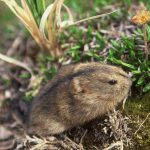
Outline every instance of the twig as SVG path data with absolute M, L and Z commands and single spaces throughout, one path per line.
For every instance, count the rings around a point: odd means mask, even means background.
M 69 137 L 65 136 L 66 140 L 68 140 L 71 144 L 72 142 L 72 147 L 73 145 L 81 150 L 84 150 L 83 147 L 82 147 L 70 139 Z
M 36 145 L 29 149 L 31 150 L 35 150 L 40 149 L 44 146 L 50 143 L 48 142 L 50 141 L 45 140 L 47 139 L 42 139 L 35 136 L 32 138 L 30 136 L 26 135 L 26 141 L 27 139 L 26 143 L 28 141 L 32 143 L 35 143 Z
M 82 145 L 83 141 L 84 138 L 87 133 L 87 131 L 86 129 L 80 140 L 80 143 L 78 144 Z
M 83 144 L 83 140 L 85 136 L 86 135 L 88 130 L 85 130 L 85 131 L 80 140 L 80 141 L 79 145 L 84 149 L 83 145 L 81 144 Z
M 31 148 L 30 150 L 34 150 L 41 149 L 42 146 L 43 148 L 43 146 L 48 144 L 48 142 L 46 141 L 42 141 L 42 142 Z
M 123 110 L 125 107 L 125 105 L 127 98 L 128 97 L 124 98 L 122 106 Z
M 25 64 L 19 61 L 7 56 L 0 53 L 0 59 L 14 65 L 16 65 L 25 69 L 31 74 L 31 77 L 33 80 L 34 76 L 34 75 L 31 69 Z
M 16 52 L 16 51 L 23 39 L 23 34 L 21 31 L 15 40 L 14 40 L 10 48 L 9 48 L 7 52 L 7 56 L 10 56 Z
M 144 46 L 145 54 L 145 59 L 148 60 L 148 50 L 147 37 L 147 31 L 146 26 L 148 25 L 144 24 L 143 26 L 144 34 L 144 42 L 145 48 Z
M 146 121 L 148 118 L 150 114 L 150 112 L 146 117 L 144 121 L 141 123 L 139 127 L 134 134 L 135 134 L 140 130 L 142 126 Z
M 123 150 L 123 142 L 122 141 L 118 141 L 118 142 L 112 144 L 108 147 L 102 150 L 109 150 L 117 146 L 120 146 L 120 150 Z
M 91 20 L 100 18 L 101 17 L 107 16 L 118 11 L 119 10 L 117 10 L 107 13 L 103 14 L 90 17 L 77 21 L 70 25 L 68 26 L 71 26 L 79 24 L 83 22 Z

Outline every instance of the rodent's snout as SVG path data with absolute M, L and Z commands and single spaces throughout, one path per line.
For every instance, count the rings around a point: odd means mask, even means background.
M 125 79 L 123 85 L 123 87 L 127 88 L 129 92 L 131 90 L 132 82 L 131 77 L 129 77 Z
M 130 89 L 132 85 L 132 81 L 131 77 L 133 77 L 128 74 L 128 84 Z
M 122 84 L 122 91 L 124 91 L 128 97 L 130 94 L 131 96 L 131 91 L 132 81 L 131 76 L 127 74 L 127 77 L 125 77 L 124 82 Z M 126 91 L 127 92 L 125 92 L 125 91 Z
M 131 76 L 132 77 L 131 73 L 128 73 L 127 75 L 127 73 L 123 71 L 124 72 L 119 73 L 120 76 L 122 76 L 121 81 L 124 81 L 126 83 L 122 83 L 129 86 L 130 88 L 132 84 Z
M 12 132 L 5 128 L 6 127 L 0 126 L 0 150 L 9 150 L 14 148 L 15 144 L 15 139 Z

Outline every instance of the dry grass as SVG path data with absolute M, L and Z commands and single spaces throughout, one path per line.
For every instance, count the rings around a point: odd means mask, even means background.
M 129 129 L 127 126 L 127 122 L 128 118 L 123 116 L 122 115 L 119 111 L 113 111 L 115 112 L 109 114 L 109 116 L 105 116 L 105 118 L 98 120 L 93 121 L 82 127 L 78 127 L 66 133 L 55 136 L 49 136 L 45 138 L 43 137 L 37 137 L 35 136 L 31 137 L 27 136 L 24 146 L 28 149 L 33 150 L 45 150 L 43 149 L 49 150 L 53 149 L 54 150 L 59 150 L 57 149 L 64 150 L 71 150 L 69 149 L 76 150 L 93 149 L 97 149 L 112 150 L 110 149 L 122 150 L 124 149 L 131 144 L 130 138 L 127 136 L 129 131 Z
M 59 44 L 59 36 L 64 29 L 70 26 L 79 24 L 79 23 L 93 19 L 96 19 L 101 17 L 106 16 L 114 12 L 116 12 L 115 11 L 108 13 L 91 17 L 83 19 L 78 21 L 74 21 L 73 18 L 72 14 L 69 8 L 64 4 L 64 0 L 56 0 L 51 4 L 47 7 L 41 18 L 41 20 L 39 26 L 38 26 L 34 17 L 26 1 L 25 0 L 21 0 L 21 6 L 14 0 L 0 0 L 2 1 L 9 7 L 14 14 L 18 17 L 28 30 L 39 46 L 46 51 L 48 51 L 52 56 L 57 57 L 62 56 L 63 54 L 63 50 L 62 52 L 61 47 Z M 62 7 L 64 7 L 69 17 L 68 16 L 68 20 L 63 21 L 63 20 L 61 17 L 61 11 Z

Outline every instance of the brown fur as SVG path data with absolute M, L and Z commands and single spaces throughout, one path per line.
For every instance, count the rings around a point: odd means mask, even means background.
M 82 124 L 106 113 L 114 108 L 119 103 L 123 101 L 128 95 L 131 85 L 131 80 L 129 76 L 121 69 L 113 66 L 100 63 L 96 63 L 83 63 L 65 66 L 61 68 L 56 76 L 44 87 L 42 89 L 37 96 L 33 101 L 30 114 L 30 118 L 29 123 L 31 133 L 32 132 L 40 135 L 55 134 L 62 132 L 75 126 Z M 116 81 L 118 83 L 112 83 Z

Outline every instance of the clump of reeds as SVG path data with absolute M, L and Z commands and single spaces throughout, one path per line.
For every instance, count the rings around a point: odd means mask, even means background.
M 74 22 L 72 14 L 69 8 L 64 4 L 64 0 L 56 0 L 46 8 L 46 4 L 45 4 L 44 0 L 33 0 L 35 1 L 29 0 L 20 0 L 20 4 L 15 1 L 17 0 L 0 0 L 3 1 L 12 11 L 22 22 L 28 30 L 39 46 L 46 51 L 48 51 L 52 56 L 57 57 L 61 56 L 63 53 L 61 50 L 60 46 L 58 43 L 59 36 L 60 34 L 66 27 L 80 23 L 87 20 L 94 19 L 110 14 L 111 13 L 108 13 L 96 16 L 91 17 L 78 21 Z M 61 17 L 61 8 L 64 7 L 68 15 L 68 20 L 63 21 Z

